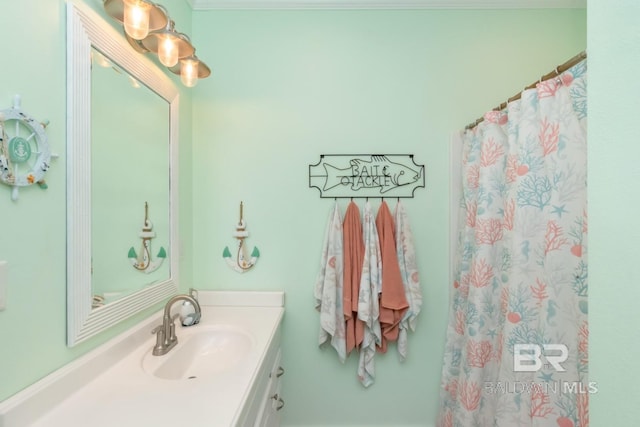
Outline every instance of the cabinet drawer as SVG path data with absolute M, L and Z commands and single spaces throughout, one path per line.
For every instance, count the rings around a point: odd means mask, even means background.
M 280 412 L 284 406 L 284 401 L 281 395 L 281 384 L 280 377 L 284 374 L 284 370 L 281 365 L 281 353 L 279 350 L 270 371 L 268 387 L 265 394 L 263 395 L 259 410 L 253 427 L 276 427 L 280 425 Z
M 278 329 L 271 343 L 246 401 L 237 425 L 239 427 L 253 427 L 258 419 L 266 395 L 271 386 L 271 379 L 277 375 L 272 375 L 274 368 L 279 360 L 280 354 L 280 330 Z

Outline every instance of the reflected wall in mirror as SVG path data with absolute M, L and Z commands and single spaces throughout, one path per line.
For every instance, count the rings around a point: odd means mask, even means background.
M 170 239 L 169 192 L 170 181 L 169 176 L 169 103 L 146 86 L 140 83 L 94 47 L 92 51 L 91 92 L 91 145 L 92 287 L 96 308 L 170 277 L 170 263 L 164 263 L 164 255 Z M 155 236 L 148 240 L 148 255 L 141 236 Z
M 133 315 L 164 300 L 177 292 L 177 153 L 178 91 L 170 79 L 152 62 L 132 49 L 121 34 L 108 24 L 94 11 L 81 1 L 68 1 L 67 6 L 67 87 L 68 93 L 67 136 L 67 344 L 73 346 Z M 168 257 L 156 273 L 147 275 L 136 270 L 128 259 L 128 249 L 133 246 L 137 251 L 141 242 L 140 235 L 145 217 L 144 203 L 149 201 L 149 216 L 157 236 L 151 242 L 153 252 L 165 247 Z M 92 73 L 92 54 L 96 50 L 115 66 L 108 72 L 121 71 L 122 80 L 134 79 L 147 89 L 143 98 L 155 98 L 152 107 L 138 105 L 138 101 L 106 82 L 93 85 L 91 80 L 103 77 Z M 118 298 L 92 310 L 93 293 L 117 294 Z M 105 106 L 95 98 L 108 93 L 111 103 Z M 131 126 L 123 124 L 124 115 L 131 120 Z M 112 242 L 116 234 L 121 234 L 120 243 Z M 125 276 L 132 278 L 125 289 Z M 134 111 L 141 108 L 149 111 Z

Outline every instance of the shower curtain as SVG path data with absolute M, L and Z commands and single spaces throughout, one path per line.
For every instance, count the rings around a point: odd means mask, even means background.
M 450 309 L 441 382 L 440 409 L 437 422 L 439 427 L 588 427 L 588 394 L 597 391 L 597 383 L 588 383 L 587 260 L 586 152 L 586 65 L 583 61 L 560 75 L 523 92 L 520 100 L 509 103 L 505 110 L 488 112 L 479 125 L 463 133 L 462 178 L 456 257 L 450 295 Z

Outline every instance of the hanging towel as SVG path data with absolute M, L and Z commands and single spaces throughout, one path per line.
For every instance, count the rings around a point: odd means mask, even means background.
M 363 218 L 364 257 L 360 284 L 358 310 L 358 319 L 364 323 L 364 331 L 362 344 L 360 350 L 358 369 L 358 377 L 361 383 L 366 387 L 374 383 L 375 373 L 374 358 L 377 346 L 381 344 L 381 332 L 379 320 L 379 296 L 381 289 L 381 283 L 382 261 L 380 249 L 380 244 L 370 203 L 366 201 Z
M 331 345 L 336 351 L 341 362 L 345 362 L 346 356 L 345 327 L 343 308 L 343 246 L 342 223 L 339 207 L 337 201 L 330 215 L 325 234 L 322 255 L 320 262 L 320 270 L 317 276 L 314 293 L 315 299 L 315 307 L 320 313 L 319 347 L 324 345 L 330 339 Z
M 394 212 L 397 257 L 403 282 L 405 295 L 409 305 L 409 307 L 401 321 L 398 342 L 398 350 L 401 362 L 405 360 L 407 355 L 407 333 L 409 328 L 415 332 L 417 322 L 417 318 L 422 306 L 422 292 L 419 281 L 419 277 L 413 237 L 410 227 L 408 217 L 404 208 L 399 199 Z
M 362 341 L 364 328 L 363 323 L 357 319 L 358 301 L 359 289 L 363 262 L 364 248 L 362 230 L 362 226 L 359 209 L 355 203 L 351 201 L 348 206 L 345 216 L 343 226 L 344 261 L 343 304 L 343 308 L 346 325 L 346 352 L 347 357 L 353 349 L 359 347 Z
M 382 337 L 378 351 L 386 353 L 388 341 L 397 341 L 399 334 L 399 326 L 402 319 L 409 306 L 406 298 L 397 256 L 393 219 L 387 204 L 384 200 L 378 211 L 376 219 L 376 226 L 380 241 L 380 247 L 382 259 L 382 285 L 379 306 Z

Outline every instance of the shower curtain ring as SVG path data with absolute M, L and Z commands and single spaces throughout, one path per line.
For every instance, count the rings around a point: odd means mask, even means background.
M 555 72 L 556 74 L 554 79 L 556 84 L 561 85 L 563 82 L 561 76 L 561 72 L 560 74 L 559 69 L 560 68 L 556 67 Z

